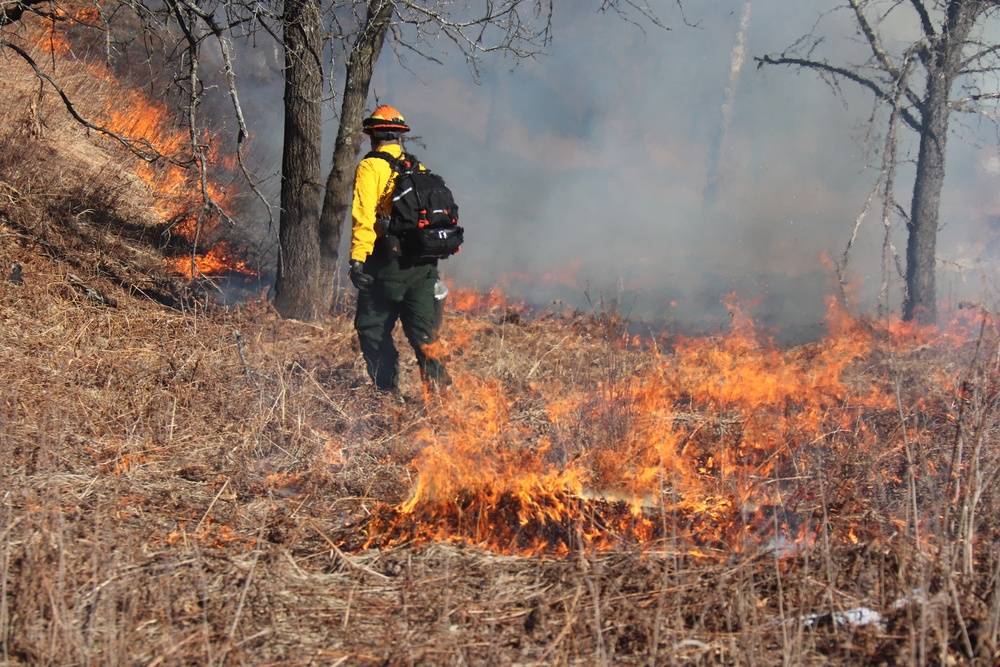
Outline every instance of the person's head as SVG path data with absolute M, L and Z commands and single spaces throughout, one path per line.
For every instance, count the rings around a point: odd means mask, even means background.
M 401 113 L 394 107 L 387 105 L 381 105 L 370 116 L 363 121 L 363 130 L 370 138 L 373 146 L 389 143 L 399 142 L 402 134 L 410 130 Z

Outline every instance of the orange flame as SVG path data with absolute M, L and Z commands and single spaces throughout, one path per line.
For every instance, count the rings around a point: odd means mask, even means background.
M 205 204 L 206 198 L 222 206 L 233 194 L 209 179 L 199 183 L 198 173 L 171 162 L 161 163 L 144 163 L 137 164 L 136 173 L 158 196 L 157 214 L 172 225 L 173 231 L 193 244 L 197 239 L 211 236 L 220 222 L 220 212 Z M 158 153 L 169 157 L 183 155 L 189 145 L 189 139 L 185 133 L 171 126 L 169 110 L 164 103 L 150 99 L 140 92 L 132 90 L 126 93 L 128 101 L 126 105 L 109 102 L 107 109 L 109 129 L 126 136 L 145 138 Z M 169 258 L 164 261 L 168 269 L 180 275 L 193 276 L 197 274 L 208 275 L 237 274 L 256 276 L 257 272 L 248 267 L 228 243 L 216 241 L 207 252 L 192 259 L 188 256 Z M 209 160 L 218 165 L 222 162 L 211 149 L 211 140 L 205 136 L 201 143 Z
M 406 501 L 367 522 L 362 547 L 384 547 L 435 540 L 475 545 L 507 553 L 564 553 L 578 549 L 603 549 L 625 544 L 654 548 L 670 543 L 694 555 L 764 548 L 786 554 L 815 540 L 818 526 L 808 511 L 801 515 L 795 508 L 813 501 L 811 462 L 818 452 L 874 451 L 880 436 L 868 421 L 897 410 L 896 398 L 887 383 L 873 382 L 864 392 L 846 381 L 855 361 L 866 358 L 881 340 L 901 349 L 949 339 L 944 333 L 894 322 L 883 326 L 853 318 L 831 300 L 828 318 L 830 334 L 819 342 L 783 351 L 759 333 L 731 296 L 732 332 L 722 337 L 679 337 L 663 342 L 663 351 L 635 372 L 588 387 L 558 386 L 558 396 L 530 396 L 545 407 L 539 423 L 517 422 L 511 408 L 515 400 L 500 383 L 457 374 L 447 396 L 434 401 L 434 424 L 415 435 L 423 447 L 413 464 L 418 475 Z M 853 525 L 834 539 L 857 544 L 862 529 Z M 609 424 L 595 438 L 593 424 Z M 486 302 L 499 303 L 498 295 L 491 294 Z M 920 437 L 912 428 L 905 437 Z M 946 391 L 951 380 L 940 378 Z
M 215 275 L 236 274 L 248 277 L 255 277 L 259 274 L 235 254 L 227 243 L 220 241 L 210 248 L 208 252 L 202 255 L 197 255 L 193 258 L 189 255 L 170 258 L 164 260 L 169 270 L 175 274 L 194 278 L 200 275 L 210 276 Z
M 516 308 L 523 305 L 512 301 L 504 294 L 499 286 L 494 285 L 486 295 L 471 289 L 460 289 L 449 285 L 450 293 L 448 298 L 451 309 L 458 313 L 480 315 L 508 308 Z
M 125 88 L 106 102 L 102 124 L 109 130 L 128 139 L 145 141 L 155 151 L 166 158 L 152 162 L 136 161 L 134 169 L 136 175 L 156 196 L 155 212 L 173 232 L 190 243 L 207 241 L 211 246 L 207 252 L 192 259 L 188 257 L 169 258 L 164 262 L 167 269 L 181 275 L 192 275 L 192 270 L 205 275 L 236 274 L 255 276 L 256 272 L 248 267 L 230 245 L 215 240 L 215 233 L 225 213 L 221 212 L 232 198 L 233 190 L 212 179 L 202 179 L 198 170 L 187 168 L 182 164 L 190 159 L 192 140 L 190 133 L 173 122 L 171 111 L 165 103 L 152 98 L 142 90 Z M 65 57 L 71 57 L 71 43 L 67 33 L 57 31 L 57 22 L 46 21 L 44 28 L 34 41 L 40 49 Z M 220 157 L 214 148 L 212 138 L 206 134 L 197 140 L 208 167 L 215 172 L 232 173 L 236 156 Z M 121 84 L 110 70 L 99 64 L 89 64 L 93 76 L 118 88 Z M 69 19 L 70 23 L 92 23 L 100 18 L 98 8 L 88 7 Z

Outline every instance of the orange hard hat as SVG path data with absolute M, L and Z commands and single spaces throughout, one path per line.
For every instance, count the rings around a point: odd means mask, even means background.
M 382 105 L 377 108 L 369 118 L 364 119 L 363 124 L 363 130 L 369 134 L 376 132 L 382 133 L 387 132 L 402 133 L 407 132 L 411 129 L 406 123 L 401 113 L 394 107 L 387 105 Z

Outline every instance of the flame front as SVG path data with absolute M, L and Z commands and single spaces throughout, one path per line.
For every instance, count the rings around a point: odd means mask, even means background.
M 258 274 L 244 262 L 231 244 L 217 238 L 221 221 L 230 216 L 225 207 L 233 197 L 233 190 L 207 174 L 232 174 L 235 158 L 225 158 L 218 155 L 214 140 L 205 132 L 195 141 L 188 130 L 177 125 L 168 106 L 140 89 L 130 89 L 119 80 L 110 69 L 99 63 L 86 65 L 93 78 L 121 91 L 107 100 L 102 118 L 96 119 L 108 130 L 125 139 L 142 143 L 159 157 L 150 161 L 135 159 L 133 172 L 156 196 L 155 213 L 175 234 L 197 249 L 208 248 L 207 252 L 165 259 L 167 270 L 186 276 L 234 274 L 252 277 Z M 54 19 L 46 22 L 33 40 L 36 47 L 56 56 L 72 58 L 72 34 L 58 29 L 60 24 Z M 98 8 L 88 7 L 71 17 L 57 7 L 56 16 L 67 21 L 69 28 L 99 21 Z M 198 144 L 199 156 L 193 155 L 192 146 Z
M 817 518 L 824 510 L 816 496 L 817 461 L 864 457 L 887 449 L 873 425 L 880 415 L 896 411 L 896 399 L 887 378 L 872 378 L 870 382 L 845 381 L 855 362 L 871 355 L 878 345 L 914 348 L 934 333 L 896 324 L 884 328 L 852 319 L 830 303 L 829 335 L 819 342 L 783 350 L 755 332 L 752 321 L 732 303 L 733 328 L 727 336 L 680 337 L 669 340 L 670 351 L 645 350 L 643 366 L 587 386 L 563 386 L 545 396 L 542 384 L 519 392 L 517 400 L 537 402 L 537 417 L 528 421 L 514 413 L 514 399 L 499 382 L 459 376 L 449 394 L 433 401 L 433 423 L 415 436 L 423 446 L 414 463 L 418 476 L 405 502 L 367 522 L 364 546 L 384 548 L 433 540 L 463 543 L 516 554 L 554 553 L 621 546 L 679 549 L 693 555 L 740 552 L 766 547 L 783 552 L 809 543 L 816 535 Z M 456 319 L 455 338 L 474 339 L 481 318 Z M 851 525 L 832 538 L 855 543 L 865 527 Z M 633 344 L 623 334 L 616 344 L 622 350 Z
M 173 231 L 190 243 L 197 244 L 200 238 L 212 237 L 225 213 L 223 207 L 233 194 L 211 179 L 200 180 L 197 170 L 189 169 L 169 160 L 160 160 L 156 162 L 141 162 L 136 167 L 136 175 L 157 194 L 159 205 L 156 213 L 170 225 Z M 142 92 L 126 90 L 127 104 L 109 102 L 106 110 L 108 129 L 129 137 L 140 137 L 151 144 L 156 151 L 167 158 L 183 158 L 190 144 L 185 133 L 171 126 L 169 111 L 165 104 L 151 100 Z M 184 255 L 164 260 L 169 270 L 177 274 L 190 277 L 232 274 L 256 276 L 257 272 L 250 268 L 229 243 L 222 239 L 211 243 L 207 252 L 190 256 Z M 206 163 L 228 169 L 233 167 L 215 155 L 210 137 L 205 136 L 201 142 Z

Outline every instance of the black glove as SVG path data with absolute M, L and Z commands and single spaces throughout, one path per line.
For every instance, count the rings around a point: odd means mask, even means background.
M 353 285 L 359 290 L 370 287 L 374 282 L 374 277 L 364 272 L 364 263 L 358 260 L 351 260 L 349 264 L 349 277 Z

